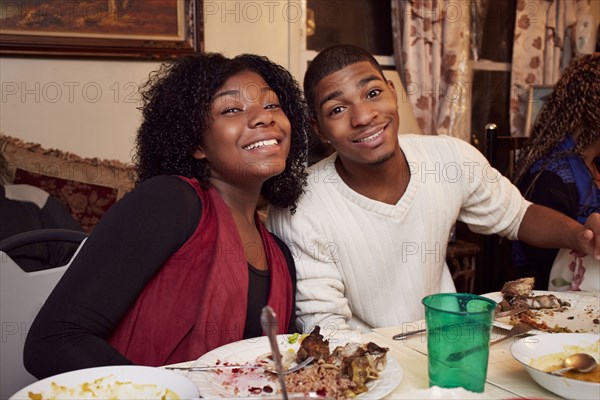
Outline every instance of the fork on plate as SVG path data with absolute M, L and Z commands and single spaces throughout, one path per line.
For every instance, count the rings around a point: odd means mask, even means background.
M 175 366 L 165 367 L 166 369 L 175 370 L 180 370 L 193 372 L 196 371 L 209 371 L 231 369 L 262 369 L 267 372 L 272 373 L 276 373 L 275 368 L 264 365 L 231 365 L 226 365 L 200 366 L 193 366 L 181 367 Z M 289 368 L 283 371 L 283 374 L 287 374 L 295 372 L 305 367 L 314 361 L 315 358 L 311 356 L 306 359 L 300 363 Z

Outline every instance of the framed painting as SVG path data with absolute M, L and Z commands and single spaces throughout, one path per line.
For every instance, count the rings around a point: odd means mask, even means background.
M 533 85 L 529 87 L 529 89 L 525 129 L 525 135 L 529 136 L 535 122 L 546 100 L 552 92 L 554 87 L 551 85 Z
M 170 59 L 183 55 L 201 52 L 203 48 L 202 0 L 0 0 L 0 55 L 67 57 L 117 57 L 139 59 Z

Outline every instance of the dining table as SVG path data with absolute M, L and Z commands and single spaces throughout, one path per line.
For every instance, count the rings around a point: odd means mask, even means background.
M 427 347 L 427 333 L 416 334 L 399 340 L 392 339 L 393 335 L 413 330 L 425 328 L 425 321 L 419 321 L 399 326 L 373 329 L 372 331 L 363 335 L 364 340 L 374 342 L 389 348 L 389 355 L 397 360 L 402 367 L 403 377 L 400 383 L 396 388 L 386 399 L 397 399 L 410 398 L 406 395 L 416 395 L 425 389 L 429 388 Z M 484 392 L 478 397 L 488 399 L 517 399 L 521 398 L 536 399 L 561 399 L 559 397 L 540 386 L 533 380 L 523 365 L 513 358 L 510 351 L 511 345 L 517 341 L 534 340 L 532 336 L 510 338 L 490 347 L 487 374 Z M 491 336 L 491 340 L 502 339 L 509 331 L 494 326 Z
M 417 321 L 397 326 L 373 329 L 361 334 L 361 342 L 367 342 L 372 341 L 380 346 L 388 348 L 388 355 L 396 360 L 402 369 L 402 377 L 397 387 L 383 399 L 432 398 L 444 398 L 457 396 L 452 398 L 464 398 L 465 391 L 454 394 L 450 391 L 434 393 L 429 389 L 427 345 L 427 333 L 415 334 L 399 340 L 393 339 L 393 335 L 425 328 L 425 321 Z M 561 398 L 537 384 L 530 376 L 523 365 L 513 358 L 510 351 L 510 346 L 518 340 L 534 340 L 533 336 L 510 338 L 490 347 L 488 367 L 484 392 L 477 394 L 468 392 L 469 398 L 490 399 L 517 399 L 521 398 L 536 399 L 557 399 Z M 504 329 L 494 327 L 491 334 L 491 340 L 501 339 L 509 332 Z M 195 362 L 191 361 L 172 365 L 175 366 L 190 366 Z M 371 399 L 366 392 L 366 398 Z M 193 380 L 193 376 L 188 377 Z

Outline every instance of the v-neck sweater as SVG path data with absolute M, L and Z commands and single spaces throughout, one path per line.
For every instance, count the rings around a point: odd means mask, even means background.
M 399 134 L 400 146 L 405 155 L 411 175 L 405 192 L 396 204 L 388 204 L 370 199 L 356 192 L 341 179 L 335 168 L 337 152 L 309 168 L 308 185 L 300 200 L 295 214 L 273 208 L 269 210 L 268 227 L 290 247 L 296 263 L 298 281 L 296 301 L 300 326 L 306 332 L 317 324 L 336 330 L 361 326 L 372 327 L 395 326 L 425 317 L 421 298 L 432 293 L 456 291 L 445 258 L 449 233 L 456 220 L 465 222 L 475 232 L 486 234 L 496 233 L 514 240 L 529 203 L 509 181 L 493 168 L 479 151 L 464 141 L 452 137 Z

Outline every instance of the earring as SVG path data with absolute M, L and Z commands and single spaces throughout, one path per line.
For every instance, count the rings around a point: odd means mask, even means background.
M 323 142 L 327 144 L 331 144 L 331 141 L 328 139 L 324 139 Z

